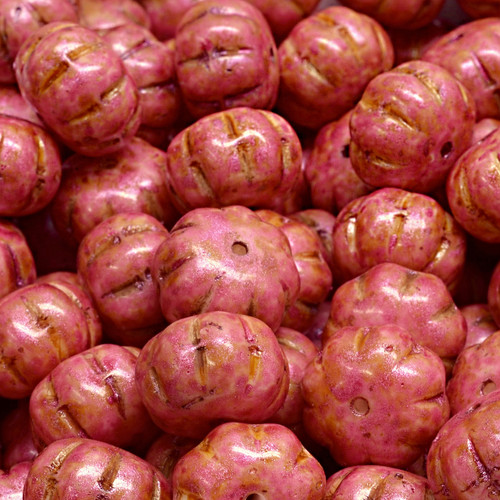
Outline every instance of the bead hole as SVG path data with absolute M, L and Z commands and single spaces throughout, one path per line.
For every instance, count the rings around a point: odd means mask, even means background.
M 355 415 L 360 416 L 364 416 L 368 414 L 370 410 L 370 407 L 368 402 L 365 398 L 361 397 L 356 397 L 358 398 L 353 399 L 350 404 L 351 410 Z
M 350 154 L 350 146 L 351 145 L 347 144 L 343 147 L 342 152 L 342 156 L 345 158 L 349 158 Z
M 482 395 L 486 395 L 496 390 L 497 386 L 495 382 L 490 379 L 484 380 L 481 386 L 481 393 Z
M 440 153 L 443 158 L 446 158 L 451 153 L 453 146 L 451 142 L 449 141 L 442 146 Z
M 258 493 L 253 493 L 248 496 L 247 496 L 245 500 L 266 500 L 266 498 L 265 496 Z
M 238 241 L 233 243 L 231 248 L 233 253 L 237 255 L 246 255 L 248 252 L 248 248 L 246 244 L 242 242 Z

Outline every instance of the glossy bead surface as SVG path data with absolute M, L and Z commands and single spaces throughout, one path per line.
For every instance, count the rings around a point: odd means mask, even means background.
M 3 319 L 0 329 L 0 345 L 5 359 L 0 371 L 0 395 L 7 398 L 20 399 L 29 396 L 36 385 L 56 366 L 65 359 L 95 345 L 101 340 L 99 334 L 89 330 L 84 312 L 76 304 L 73 297 L 58 287 L 45 283 L 35 283 L 17 290 L 4 297 L 0 302 L 0 313 Z
M 144 451 L 159 431 L 152 422 L 135 385 L 135 369 L 139 352 L 138 348 L 124 347 L 113 344 L 101 344 L 61 362 L 56 368 L 35 387 L 29 399 L 31 423 L 34 439 L 40 449 L 59 439 L 74 437 L 83 437 L 99 440 L 137 453 Z
M 319 443 L 327 447 L 335 461 L 342 466 L 373 464 L 404 468 L 408 466 L 426 450 L 441 427 L 449 417 L 449 405 L 445 392 L 445 368 L 437 354 L 415 342 L 407 330 L 393 323 L 378 326 L 344 327 L 328 340 L 322 351 L 307 368 L 302 381 L 303 394 L 306 402 L 303 417 L 305 427 L 309 435 Z
M 446 0 L 408 0 L 402 3 L 397 0 L 341 0 L 342 4 L 371 16 L 383 24 L 387 26 L 412 30 L 422 27 L 428 24 L 437 17 Z
M 467 232 L 479 240 L 488 243 L 500 243 L 500 179 L 497 174 L 498 162 L 498 157 L 500 153 L 500 130 L 495 130 L 483 140 L 471 146 L 457 161 L 451 170 L 446 183 L 446 192 L 449 205 L 455 219 Z
M 90 156 L 97 156 L 118 150 L 133 136 L 139 127 L 141 110 L 136 85 L 128 74 L 121 60 L 97 33 L 80 25 L 72 23 L 56 22 L 45 26 L 31 35 L 18 53 L 15 62 L 16 78 L 22 94 L 37 110 L 48 127 L 73 151 Z
M 294 261 L 289 241 L 281 230 L 259 218 L 255 212 L 243 206 L 231 206 L 222 208 L 201 208 L 192 210 L 179 219 L 155 254 L 152 269 L 153 278 L 159 286 L 161 308 L 166 319 L 170 323 L 182 318 L 209 311 L 224 311 L 257 317 L 270 326 L 274 331 L 281 325 L 285 312 L 297 299 L 300 288 L 300 276 Z
M 286 498 L 292 500 L 318 500 L 323 499 L 326 480 L 324 471 L 319 463 L 304 447 L 292 431 L 278 424 L 263 424 L 253 425 L 235 422 L 220 425 L 215 429 L 196 447 L 181 458 L 174 469 L 173 478 L 173 497 L 198 499 L 217 498 L 248 498 L 271 499 Z
M 467 331 L 466 321 L 442 280 L 433 274 L 420 272 L 392 263 L 382 263 L 373 267 L 361 275 L 341 285 L 334 293 L 331 304 L 330 315 L 322 337 L 324 344 L 341 329 L 346 326 L 383 325 L 389 323 L 397 324 L 407 329 L 416 342 L 436 352 L 440 357 L 454 359 L 464 347 Z
M 207 0 L 193 4 L 185 13 L 176 28 L 175 39 L 176 74 L 188 111 L 197 118 L 226 109 L 244 106 L 262 109 L 272 109 L 275 103 L 279 84 L 279 65 L 276 45 L 268 24 L 260 10 L 248 2 L 239 0 Z
M 155 423 L 166 432 L 182 436 L 201 439 L 221 422 L 232 421 L 259 423 L 271 417 L 282 405 L 289 387 L 289 373 L 287 361 L 272 329 L 260 320 L 249 316 L 219 311 L 215 311 L 192 316 L 175 321 L 149 341 L 143 348 L 137 363 L 136 379 L 142 399 Z
M 78 249 L 77 260 L 78 273 L 93 299 L 102 322 L 104 332 L 117 343 L 140 347 L 163 328 L 165 323 L 161 310 L 157 287 L 152 275 L 153 258 L 158 247 L 164 242 L 168 235 L 167 229 L 155 218 L 147 214 L 126 212 L 113 215 L 99 224 L 84 237 Z
M 104 494 L 110 500 L 117 500 L 129 497 L 138 500 L 171 500 L 171 486 L 158 469 L 132 453 L 103 442 L 82 438 L 69 438 L 56 441 L 43 450 L 33 463 L 26 481 L 23 499 L 28 500 L 37 500 L 52 495 L 61 498 L 95 499 Z
M 439 203 L 429 196 L 397 188 L 380 188 L 367 195 L 358 198 L 347 204 L 337 217 L 333 233 L 333 251 L 334 273 L 341 283 L 356 276 L 377 264 L 384 262 L 392 262 L 416 270 L 435 274 L 443 280 L 450 289 L 454 288 L 459 280 L 465 262 L 466 240 L 465 233 L 450 214 L 444 210 Z
M 181 213 L 200 207 L 219 207 L 231 205 L 242 205 L 252 208 L 267 208 L 283 212 L 289 200 L 300 186 L 302 154 L 302 148 L 296 132 L 284 118 L 273 112 L 245 107 L 241 107 L 205 116 L 184 129 L 172 140 L 167 150 L 167 174 L 173 202 Z
M 436 500 L 473 500 L 497 496 L 500 492 L 498 482 L 500 478 L 498 453 L 500 430 L 500 391 L 497 390 L 482 398 L 469 407 L 457 413 L 448 420 L 439 431 L 430 448 L 427 458 L 427 476 Z
M 26 239 L 22 231 L 17 226 L 3 219 L 0 223 L 0 299 L 17 289 L 33 283 L 37 275 L 37 271 L 33 255 Z
M 350 121 L 350 160 L 355 171 L 364 182 L 375 187 L 395 187 L 428 194 L 444 184 L 448 173 L 455 162 L 471 143 L 476 114 L 474 101 L 468 90 L 449 72 L 440 66 L 419 60 L 405 63 L 372 79 L 352 113 Z
M 332 6 L 315 13 L 298 23 L 279 46 L 280 74 L 280 86 L 277 107 L 281 114 L 294 124 L 313 129 L 317 129 L 329 122 L 338 119 L 355 105 L 369 81 L 376 75 L 391 68 L 394 61 L 394 53 L 391 41 L 383 28 L 374 20 L 349 8 L 338 6 Z
M 339 500 L 349 498 L 371 498 L 375 495 L 379 498 L 386 500 L 429 500 L 433 498 L 430 486 L 425 478 L 402 469 L 377 465 L 361 465 L 343 468 L 328 478 L 325 496 L 325 500 Z
M 96 158 L 75 154 L 67 158 L 63 164 L 61 184 L 50 206 L 51 215 L 57 232 L 70 245 L 77 246 L 87 233 L 110 216 L 120 213 L 144 213 L 152 216 L 167 227 L 171 227 L 180 216 L 171 201 L 166 180 L 166 159 L 165 152 L 152 146 L 144 140 L 134 137 L 119 151 Z
M 498 18 L 493 17 L 464 23 L 442 36 L 423 52 L 421 58 L 426 61 L 443 66 L 457 78 L 470 92 L 475 102 L 478 120 L 484 118 L 500 118 L 500 106 L 496 92 L 497 86 L 500 79 L 500 40 L 498 33 L 500 22 Z
M 0 136 L 2 140 L 2 147 L 0 151 L 1 176 L 2 184 L 0 200 L 0 217 L 18 217 L 32 214 L 46 207 L 54 197 L 60 185 L 62 168 L 59 147 L 50 134 L 43 128 L 31 122 L 18 118 L 0 115 Z

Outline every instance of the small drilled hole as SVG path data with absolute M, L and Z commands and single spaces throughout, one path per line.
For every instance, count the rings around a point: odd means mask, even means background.
M 233 243 L 231 248 L 233 253 L 237 255 L 246 255 L 248 252 L 248 248 L 246 244 L 238 241 Z
M 343 147 L 342 152 L 342 156 L 345 158 L 349 158 L 350 154 L 350 148 L 349 144 L 347 144 Z
M 485 395 L 490 393 L 496 390 L 497 388 L 496 383 L 490 379 L 488 379 L 484 381 L 483 382 L 480 390 L 482 395 Z
M 355 415 L 360 416 L 364 416 L 368 414 L 370 410 L 370 407 L 368 402 L 365 398 L 361 397 L 356 397 L 358 398 L 353 399 L 350 404 L 351 410 Z
M 247 496 L 245 500 L 266 500 L 266 498 L 265 496 L 258 493 L 253 493 L 248 496 Z
M 451 152 L 453 148 L 453 146 L 451 142 L 449 141 L 442 146 L 440 153 L 443 158 L 446 158 Z

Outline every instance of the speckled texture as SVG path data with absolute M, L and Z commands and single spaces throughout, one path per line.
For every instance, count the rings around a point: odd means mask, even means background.
M 0 472 L 0 497 L 7 500 L 23 500 L 23 493 L 24 485 L 31 467 L 31 462 L 25 461 L 12 466 L 10 469 Z
M 219 498 L 236 499 L 256 498 L 264 500 L 284 499 L 295 500 L 322 500 L 326 481 L 324 472 L 320 464 L 303 446 L 296 436 L 289 429 L 277 424 L 268 424 L 252 425 L 234 422 L 221 425 L 215 429 L 195 448 L 182 457 L 174 469 L 172 489 L 175 498 L 188 498 L 192 500 L 202 500 Z
M 126 24 L 133 23 L 143 27 L 149 29 L 151 25 L 151 20 L 147 12 L 141 4 L 143 3 L 132 0 L 107 0 L 103 3 L 102 0 L 72 0 L 77 2 L 78 18 L 78 22 L 83 26 L 97 31 L 117 28 Z
M 320 0 L 249 0 L 249 2 L 259 9 L 263 14 L 266 19 L 277 42 L 278 43 L 286 36 L 296 23 L 314 11 Z M 200 0 L 141 0 L 141 3 L 151 16 L 152 30 L 159 39 L 164 40 L 174 37 L 177 25 L 187 10 L 193 5 Z
M 135 23 L 128 23 L 112 29 L 100 31 L 100 34 L 122 60 L 128 72 L 134 81 L 138 89 L 141 109 L 141 126 L 160 128 L 173 126 L 180 116 L 182 105 L 181 93 L 177 81 L 175 67 L 175 44 L 162 43 L 147 29 Z
M 114 446 L 94 440 L 77 438 L 69 438 L 56 441 L 43 450 L 34 462 L 27 478 L 24 493 L 24 500 L 38 500 L 42 498 L 63 498 L 67 500 L 94 500 L 98 498 L 105 498 L 109 500 L 121 500 L 125 498 L 133 498 L 137 500 L 171 500 L 171 486 L 158 469 L 137 456 Z
M 483 118 L 475 123 L 473 130 L 472 140 L 471 144 L 474 144 L 486 138 L 492 132 L 500 127 L 500 120 L 493 118 Z
M 280 408 L 284 401 L 289 387 L 288 363 L 273 331 L 259 319 L 239 314 L 216 311 L 193 316 L 176 321 L 154 337 L 143 347 L 136 366 L 136 381 L 143 401 L 155 423 L 166 432 L 182 436 L 202 439 L 211 430 L 221 422 L 236 421 L 255 423 L 267 420 Z
M 431 350 L 416 344 L 407 330 L 393 323 L 379 326 L 344 327 L 324 345 L 322 352 L 307 368 L 302 381 L 303 392 L 306 403 L 303 418 L 306 430 L 312 438 L 328 448 L 335 461 L 342 466 L 373 464 L 404 468 L 416 460 L 428 447 L 438 431 L 449 417 L 449 404 L 445 394 L 445 368 L 440 358 Z
M 222 310 L 257 317 L 270 326 L 274 331 L 280 326 L 286 311 L 297 299 L 300 287 L 300 276 L 294 261 L 289 241 L 281 230 L 259 218 L 252 210 L 241 206 L 231 206 L 223 208 L 201 208 L 190 211 L 175 224 L 165 242 L 159 246 L 153 260 L 152 275 L 159 287 L 161 308 L 166 319 L 170 323 L 182 318 L 203 312 Z
M 398 0 L 341 0 L 342 4 L 372 17 L 386 26 L 397 28 L 402 28 L 411 30 L 425 26 L 437 17 L 446 0 L 407 0 L 403 3 Z
M 0 7 L 0 37 L 5 48 L 0 52 L 0 83 L 16 83 L 16 78 L 13 63 L 18 52 L 23 42 L 35 31 L 46 24 L 58 21 L 78 22 L 77 12 L 71 0 L 2 0 Z
M 381 500 L 433 500 L 431 487 L 426 479 L 402 469 L 377 465 L 359 465 L 344 468 L 332 475 L 328 478 L 324 500 L 372 499 Z
M 0 344 L 4 361 L 0 370 L 0 396 L 13 399 L 27 398 L 36 385 L 56 366 L 65 359 L 97 344 L 101 339 L 88 330 L 85 314 L 75 303 L 73 298 L 56 286 L 45 283 L 35 283 L 17 290 L 4 297 L 0 302 L 0 314 L 2 318 L 0 329 Z
M 305 174 L 308 185 L 313 206 L 336 214 L 348 203 L 358 197 L 366 195 L 375 189 L 367 184 L 361 179 L 353 168 L 350 158 L 350 142 L 351 138 L 349 125 L 352 109 L 340 118 L 325 125 L 321 128 L 315 138 L 313 147 L 305 165 Z
M 260 10 L 243 0 L 207 0 L 196 3 L 187 10 L 177 26 L 175 37 L 175 54 L 177 78 L 188 110 L 193 116 L 198 118 L 222 110 L 242 106 L 264 109 L 270 109 L 274 106 L 278 92 L 280 71 L 276 45 L 268 24 Z
M 29 409 L 34 440 L 40 450 L 57 439 L 76 437 L 83 437 L 99 440 L 137 453 L 144 452 L 159 432 L 151 420 L 135 384 L 135 368 L 140 349 L 112 344 L 100 344 L 61 362 L 34 388 L 29 401 Z
M 20 229 L 10 222 L 6 220 L 0 220 L 0 299 L 17 289 L 32 283 L 35 281 L 37 274 L 34 258 L 30 248 L 24 235 Z
M 326 299 L 332 288 L 332 274 L 329 266 L 322 253 L 321 242 L 317 233 L 305 223 L 280 214 L 271 210 L 256 210 L 256 214 L 263 220 L 282 230 L 289 242 L 292 255 L 300 277 L 300 289 L 296 301 L 286 310 L 281 326 L 292 328 L 301 332 L 305 330 L 312 324 L 319 305 Z
M 317 129 L 329 122 L 338 119 L 355 105 L 369 81 L 376 75 L 391 68 L 394 61 L 394 51 L 389 37 L 383 28 L 373 19 L 345 7 L 332 6 L 315 13 L 298 23 L 279 47 L 280 73 L 280 87 L 277 107 L 282 115 L 295 124 L 313 129 Z
M 310 339 L 300 332 L 290 328 L 284 327 L 280 327 L 276 332 L 277 339 L 286 357 L 288 363 L 290 380 L 286 397 L 282 405 L 279 409 L 268 421 L 278 423 L 286 426 L 290 428 L 302 424 L 302 413 L 305 405 L 301 387 L 301 381 L 307 366 L 314 358 L 318 354 L 318 349 Z
M 458 284 L 465 261 L 466 243 L 465 233 L 450 214 L 445 211 L 432 197 L 396 188 L 382 188 L 351 202 L 338 214 L 333 233 L 333 250 L 334 276 L 342 282 L 352 279 L 377 264 L 384 262 L 392 262 L 419 271 L 435 274 L 443 280 L 451 291 Z
M 0 115 L 0 173 L 2 184 L 2 195 L 0 199 L 0 217 L 18 217 L 33 214 L 48 205 L 55 195 L 60 185 L 62 167 L 59 149 L 51 135 L 43 128 L 31 122 L 18 118 Z
M 490 393 L 500 388 L 500 331 L 497 331 L 486 338 L 483 342 L 470 346 L 462 351 L 459 355 L 454 366 L 452 376 L 447 385 L 447 394 L 450 404 L 451 414 L 454 414 L 474 404 L 480 397 Z
M 427 476 L 436 500 L 461 500 L 496 499 L 500 493 L 499 483 L 500 477 L 500 461 L 498 452 L 500 431 L 500 392 L 498 390 L 484 397 L 469 408 L 458 413 L 448 420 L 438 433 L 430 448 L 427 459 Z
M 79 275 L 69 272 L 56 272 L 43 275 L 37 278 L 36 283 L 46 283 L 54 286 L 65 293 L 73 302 L 76 307 L 83 313 L 89 334 L 92 339 L 97 339 L 92 342 L 93 345 L 102 339 L 102 326 L 100 318 L 89 293 Z
M 93 299 L 103 324 L 104 332 L 116 343 L 141 347 L 155 334 L 164 328 L 165 324 L 161 310 L 157 287 L 152 277 L 153 259 L 156 251 L 168 236 L 168 231 L 158 220 L 147 214 L 126 212 L 113 215 L 106 219 L 89 232 L 82 241 L 78 249 L 77 260 L 78 273 Z
M 122 61 L 104 41 L 94 31 L 73 23 L 55 22 L 41 28 L 31 35 L 16 56 L 15 65 L 16 77 L 22 94 L 37 110 L 48 127 L 73 151 L 90 156 L 97 156 L 118 150 L 134 135 L 140 124 L 140 109 L 138 92 L 135 84 L 127 72 Z
M 457 221 L 466 231 L 479 240 L 489 243 L 500 243 L 500 179 L 497 174 L 500 150 L 500 130 L 496 130 L 483 140 L 470 147 L 457 161 L 450 172 L 446 186 L 447 197 L 451 211 Z
M 442 358 L 455 358 L 464 347 L 467 331 L 467 323 L 442 280 L 433 274 L 420 272 L 392 263 L 383 263 L 375 266 L 356 278 L 345 283 L 336 290 L 332 299 L 329 319 L 323 333 L 324 345 L 340 329 L 346 326 L 382 325 L 389 323 L 397 324 L 409 331 L 416 342 L 432 350 Z
M 152 146 L 144 140 L 134 137 L 118 152 L 95 158 L 77 154 L 68 157 L 63 164 L 63 173 L 60 187 L 53 200 L 50 207 L 53 222 L 58 233 L 70 244 L 74 246 L 78 245 L 86 234 L 107 218 L 118 213 L 135 212 L 149 214 L 170 229 L 180 216 L 171 201 L 166 180 L 166 152 Z
M 208 115 L 184 129 L 172 140 L 167 150 L 167 163 L 168 181 L 173 201 L 182 213 L 198 207 L 218 207 L 238 204 L 253 208 L 269 208 L 283 213 L 289 199 L 300 186 L 301 174 L 302 149 L 298 136 L 289 123 L 276 113 L 245 107 L 241 107 Z M 299 208 L 293 207 L 286 212 L 294 211 Z
M 482 303 L 477 304 L 470 304 L 460 307 L 461 311 L 467 323 L 467 334 L 466 341 L 464 348 L 480 343 L 493 333 L 500 329 L 494 320 L 490 311 L 488 304 Z
M 4 85 L 0 85 L 0 112 L 6 115 L 30 121 L 40 126 L 43 126 L 42 122 L 39 117 L 35 109 L 20 93 L 18 87 L 14 84 L 6 84 Z
M 442 66 L 452 73 L 470 92 L 475 102 L 478 120 L 486 117 L 495 118 L 500 118 L 500 105 L 497 94 L 497 89 L 500 82 L 500 38 L 498 34 L 500 27 L 500 18 L 488 18 L 465 23 L 453 29 L 430 46 L 422 55 L 422 59 Z
M 418 60 L 405 63 L 372 79 L 352 113 L 350 121 L 350 157 L 352 166 L 361 179 L 372 186 L 383 187 L 391 186 L 414 191 L 428 193 L 444 184 L 450 168 L 471 143 L 473 127 L 475 122 L 475 105 L 470 92 L 450 73 L 438 65 Z

